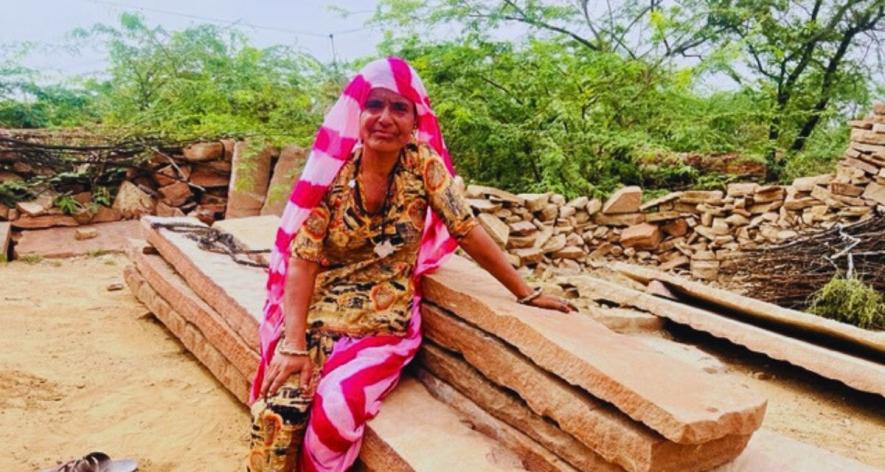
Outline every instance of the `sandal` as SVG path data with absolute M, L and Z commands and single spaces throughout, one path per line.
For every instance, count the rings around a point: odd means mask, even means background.
M 75 459 L 51 469 L 46 469 L 42 472 L 134 472 L 138 469 L 135 461 L 131 459 L 111 460 L 109 456 L 102 452 L 92 452 L 79 459 Z

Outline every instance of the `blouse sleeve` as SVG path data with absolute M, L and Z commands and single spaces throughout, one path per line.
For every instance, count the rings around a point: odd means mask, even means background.
M 329 264 L 323 252 L 324 242 L 327 232 L 330 219 L 330 212 L 324 198 L 310 213 L 298 231 L 293 239 L 291 249 L 292 254 L 302 259 L 318 263 L 324 266 Z
M 441 219 L 447 228 L 451 236 L 457 239 L 463 238 L 477 223 L 463 194 L 463 190 L 457 185 L 452 177 L 448 172 L 442 158 L 426 147 L 422 146 L 419 150 L 420 161 L 422 165 L 422 175 L 429 205 Z

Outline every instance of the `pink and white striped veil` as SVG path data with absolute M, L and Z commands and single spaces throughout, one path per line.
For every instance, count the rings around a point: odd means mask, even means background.
M 264 318 L 259 330 L 261 342 L 261 361 L 252 385 L 251 402 L 257 398 L 264 373 L 280 337 L 283 319 L 281 307 L 292 239 L 311 211 L 321 200 L 343 164 L 350 158 L 359 138 L 359 116 L 370 90 L 379 87 L 389 89 L 411 100 L 416 106 L 418 117 L 418 139 L 428 144 L 442 157 L 450 173 L 455 174 L 426 90 L 414 69 L 403 59 L 390 57 L 370 62 L 351 80 L 327 115 L 318 131 L 307 163 L 291 194 L 282 216 L 270 260 Z M 358 339 L 345 338 L 338 341 L 323 370 L 323 375 L 316 392 L 304 444 L 302 466 L 304 470 L 345 470 L 356 458 L 360 447 L 364 423 L 378 412 L 381 398 L 396 385 L 401 368 L 413 358 L 421 342 L 420 294 L 416 291 L 411 321 L 406 336 L 377 336 Z M 418 290 L 421 275 L 434 268 L 457 247 L 445 227 L 428 207 L 422 240 L 414 273 Z

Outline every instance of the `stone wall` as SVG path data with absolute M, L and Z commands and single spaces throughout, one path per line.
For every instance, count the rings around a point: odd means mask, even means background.
M 570 201 L 557 194 L 514 194 L 495 188 L 471 185 L 466 190 L 470 204 L 482 224 L 496 242 L 506 250 L 512 264 L 517 267 L 553 267 L 578 270 L 601 258 L 623 260 L 658 265 L 663 269 L 690 268 L 694 278 L 716 280 L 720 267 L 745 250 L 767 244 L 784 242 L 802 233 L 831 227 L 839 222 L 850 222 L 885 214 L 885 103 L 879 103 L 865 120 L 852 121 L 851 142 L 833 173 L 796 179 L 791 185 L 760 185 L 756 183 L 732 183 L 724 190 L 674 192 L 642 204 L 642 190 L 635 186 L 621 188 L 605 201 L 580 197 Z

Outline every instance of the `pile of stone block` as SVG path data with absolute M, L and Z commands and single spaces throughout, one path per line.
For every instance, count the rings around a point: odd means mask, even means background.
M 797 179 L 790 185 L 761 185 L 754 183 L 731 183 L 723 190 L 690 190 L 670 193 L 643 203 L 642 189 L 633 185 L 619 189 L 605 201 L 581 197 L 569 201 L 557 194 L 514 194 L 495 188 L 472 185 L 466 189 L 470 204 L 483 226 L 500 246 L 507 250 L 511 263 L 517 267 L 553 267 L 578 270 L 600 257 L 660 266 L 664 270 L 687 268 L 696 279 L 717 280 L 719 269 L 743 252 L 764 245 L 784 242 L 806 232 L 829 228 L 840 222 L 852 222 L 885 213 L 885 103 L 879 103 L 867 119 L 852 122 L 851 142 L 834 173 Z
M 865 470 L 861 464 L 759 429 L 767 403 L 764 397 L 677 354 L 642 338 L 613 332 L 590 316 L 552 312 L 522 305 L 487 273 L 457 255 L 436 272 L 424 278 L 422 316 L 424 343 L 414 363 L 384 404 L 379 415 L 368 423 L 357 470 L 417 471 L 484 470 L 574 471 L 811 470 Z M 188 235 L 153 224 L 182 223 L 201 225 L 195 218 L 143 218 L 146 242 L 133 240 L 125 278 L 132 291 L 237 398 L 244 402 L 258 361 L 257 327 L 262 311 L 266 273 L 262 268 L 237 264 L 228 255 L 203 250 Z M 270 246 L 280 219 L 262 216 L 241 219 L 241 224 L 220 225 L 245 249 L 256 250 Z M 802 455 L 802 467 L 783 466 L 786 456 Z M 621 308 L 598 308 L 615 316 Z M 764 441 L 750 440 L 763 433 Z

